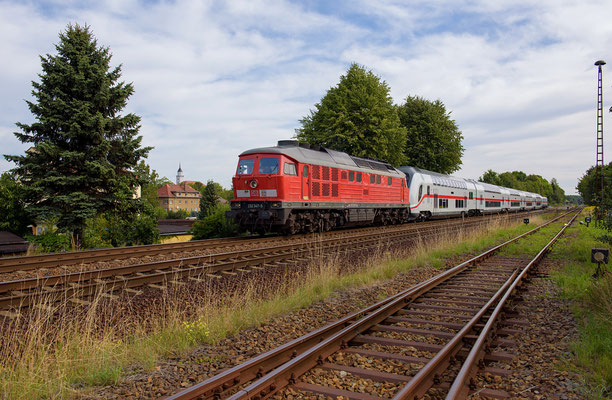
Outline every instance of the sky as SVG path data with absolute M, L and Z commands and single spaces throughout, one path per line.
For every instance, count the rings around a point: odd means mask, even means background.
M 29 145 L 20 143 L 14 135 L 16 122 L 35 122 L 25 102 L 31 99 L 32 84 L 41 72 L 40 55 L 54 54 L 59 35 L 69 23 L 89 24 L 100 45 L 109 47 L 112 53 L 111 66 L 122 65 L 122 80 L 134 83 L 135 91 L 124 111 L 139 114 L 144 145 L 154 146 L 146 162 L 161 175 L 174 180 L 180 162 L 187 180 L 214 180 L 229 188 L 240 152 L 251 148 L 274 145 L 280 140 L 292 138 L 303 119 L 354 62 L 368 68 L 389 85 L 394 103 L 401 104 L 408 95 L 443 101 L 464 136 L 463 168 L 454 175 L 474 179 L 490 168 L 498 172 L 518 170 L 557 179 L 567 194 L 573 194 L 578 180 L 595 161 L 597 80 L 596 59 L 608 60 L 611 64 L 603 67 L 604 128 L 610 125 L 612 49 L 612 2 L 583 0 L 466 0 L 386 0 L 290 1 L 286 0 L 174 1 L 101 0 L 94 2 L 63 0 L 48 1 L 0 0 L 0 154 L 21 154 Z M 0 173 L 14 166 L 1 158 Z M 607 163 L 612 159 L 606 145 L 604 157 Z

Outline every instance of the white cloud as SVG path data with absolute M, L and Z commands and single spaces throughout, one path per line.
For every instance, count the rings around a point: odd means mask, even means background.
M 556 177 L 567 192 L 573 194 L 576 181 L 594 160 L 595 134 L 595 59 L 606 58 L 606 45 L 612 41 L 612 30 L 607 21 L 612 5 L 602 1 L 467 1 L 460 6 L 451 0 L 407 2 L 396 0 L 334 2 L 325 12 L 311 4 L 271 0 L 150 2 L 109 0 L 85 6 L 76 1 L 57 1 L 40 4 L 11 1 L 0 2 L 0 52 L 8 62 L 0 63 L 0 141 L 3 153 L 17 154 L 27 148 L 13 137 L 14 121 L 33 121 L 24 100 L 30 98 L 31 82 L 40 71 L 39 54 L 53 53 L 58 34 L 69 22 L 89 23 L 100 44 L 111 47 L 114 65 L 123 64 L 123 79 L 134 83 L 136 91 L 125 110 L 142 116 L 143 143 L 155 146 L 148 159 L 152 167 L 172 179 L 180 161 L 188 179 L 214 179 L 229 186 L 238 154 L 245 149 L 274 144 L 277 140 L 291 137 L 303 118 L 354 60 L 370 68 L 389 84 L 398 103 L 408 94 L 443 100 L 464 133 L 466 150 L 462 175 L 475 178 L 490 168 L 500 171 L 519 169 L 549 178 Z M 0 161 L 0 171 L 11 167 L 6 161 Z M 605 99 L 612 94 L 606 84 Z

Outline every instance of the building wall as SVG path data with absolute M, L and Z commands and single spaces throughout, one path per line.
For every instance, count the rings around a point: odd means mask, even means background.
M 160 198 L 160 206 L 167 211 L 176 211 L 180 209 L 183 210 L 199 212 L 200 208 L 200 197 L 182 196 L 183 195 L 173 198 Z

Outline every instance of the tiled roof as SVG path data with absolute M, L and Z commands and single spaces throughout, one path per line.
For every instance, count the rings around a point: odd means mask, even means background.
M 157 192 L 160 198 L 176 197 L 173 192 L 187 192 L 191 195 L 196 195 L 200 198 L 200 193 L 187 184 L 184 183 L 183 185 L 167 184 L 160 188 Z
M 30 244 L 24 239 L 10 232 L 2 231 L 0 234 L 0 254 L 9 254 L 26 252 Z

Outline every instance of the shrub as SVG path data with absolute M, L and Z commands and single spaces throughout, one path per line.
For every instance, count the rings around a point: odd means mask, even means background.
M 67 251 L 71 249 L 71 242 L 70 237 L 65 234 L 56 232 L 50 232 L 35 236 L 31 235 L 27 237 L 28 241 L 33 244 L 46 253 L 53 252 L 58 252 Z
M 185 219 L 190 215 L 188 211 L 182 209 L 174 211 L 172 210 L 167 211 L 166 218 L 169 219 Z
M 209 215 L 196 222 L 190 231 L 193 235 L 193 240 L 221 237 L 235 236 L 238 232 L 238 226 L 226 218 L 225 212 L 230 210 L 229 205 L 217 204 L 211 211 Z

